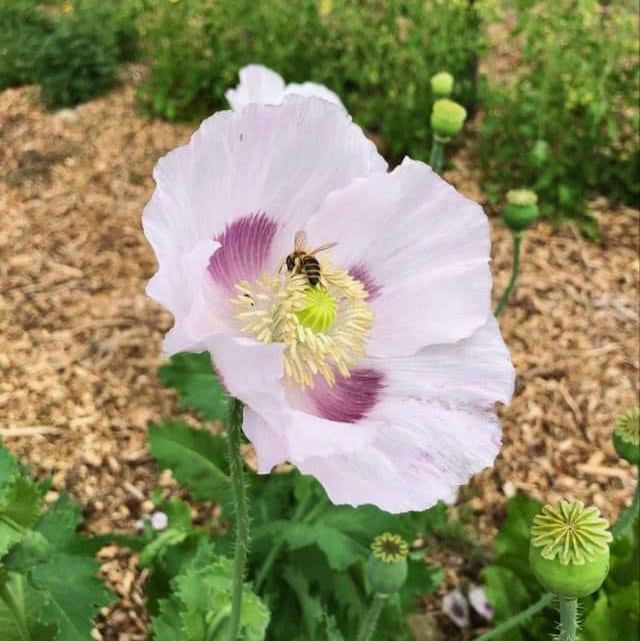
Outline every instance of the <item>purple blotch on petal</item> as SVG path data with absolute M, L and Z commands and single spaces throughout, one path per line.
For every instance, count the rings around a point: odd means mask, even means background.
M 364 418 L 374 408 L 378 401 L 383 387 L 383 373 L 369 368 L 353 369 L 349 378 L 344 378 L 338 373 L 333 386 L 329 386 L 321 376 L 317 376 L 314 387 L 310 389 L 308 393 L 318 414 L 324 418 L 339 422 L 354 423 Z
M 380 294 L 382 288 L 378 285 L 368 269 L 365 265 L 360 263 L 351 267 L 348 272 L 351 277 L 361 282 L 368 294 L 366 301 L 370 302 L 376 299 Z
M 214 281 L 230 295 L 236 295 L 235 284 L 244 280 L 253 281 L 259 277 L 269 256 L 273 239 L 277 230 L 277 224 L 263 212 L 257 212 L 238 219 L 227 225 L 222 233 L 215 238 L 221 245 L 209 260 L 208 270 Z

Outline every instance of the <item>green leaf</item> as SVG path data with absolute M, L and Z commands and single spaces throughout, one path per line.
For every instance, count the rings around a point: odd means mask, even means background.
M 272 540 L 284 540 L 291 549 L 297 549 L 316 544 L 326 556 L 331 568 L 338 571 L 344 570 L 357 561 L 367 556 L 368 552 L 367 548 L 357 542 L 352 538 L 335 528 L 316 523 L 312 524 L 302 523 L 293 521 L 279 520 L 262 526 L 254 530 L 255 539 L 266 537 Z
M 226 641 L 229 631 L 228 627 L 231 608 L 231 598 L 233 566 L 232 561 L 224 557 L 212 558 L 211 548 L 203 547 L 186 569 L 172 581 L 172 595 L 167 599 L 160 600 L 159 615 L 151 618 L 156 641 L 201 641 L 206 638 L 211 641 Z M 263 641 L 269 620 L 269 611 L 247 585 L 243 593 L 243 604 L 241 618 L 242 641 Z
M 226 446 L 224 438 L 204 430 L 195 429 L 183 422 L 168 422 L 154 425 L 149 428 L 149 445 L 152 453 L 162 468 L 171 469 L 176 479 L 187 487 L 197 499 L 214 501 L 220 503 L 226 502 L 229 488 L 229 479 L 227 475 Z
M 487 599 L 494 606 L 496 623 L 502 621 L 518 613 L 530 604 L 529 595 L 524 585 L 517 575 L 507 568 L 493 566 L 484 569 L 481 574 L 486 586 Z M 515 628 L 501 636 L 500 641 L 523 641 L 523 636 L 520 628 Z
M 80 507 L 68 498 L 62 496 L 42 517 L 34 529 L 48 540 L 50 547 L 50 555 L 47 561 L 34 567 L 30 574 L 33 584 L 45 593 L 45 604 L 42 615 L 44 622 L 57 625 L 61 637 L 67 641 L 85 641 L 90 638 L 93 621 L 100 608 L 111 603 L 111 596 L 104 587 L 103 582 L 96 577 L 100 564 L 93 556 L 93 545 L 75 531 L 81 520 Z
M 11 547 L 22 539 L 24 528 L 29 528 L 37 521 L 40 511 L 41 497 L 36 485 L 29 479 L 16 475 L 7 480 L 0 491 L 0 557 L 4 556 Z
M 627 586 L 610 593 L 601 591 L 593 608 L 584 621 L 582 633 L 582 641 L 619 641 L 623 639 L 636 639 L 640 624 L 640 584 L 637 580 Z
M 205 419 L 223 421 L 227 413 L 228 397 L 212 368 L 210 356 L 207 352 L 197 354 L 185 353 L 177 354 L 171 357 L 168 362 L 159 369 L 159 378 L 165 386 L 176 388 L 179 396 L 179 408 L 184 409 L 194 409 L 200 412 Z
M 0 438 L 0 488 L 19 471 L 18 465 L 15 459 L 5 446 Z
M 8 573 L 6 586 L 17 608 L 26 621 L 31 641 L 50 641 L 55 638 L 56 627 L 44 624 L 39 620 L 44 606 L 44 597 L 42 593 L 29 585 L 24 575 L 13 573 Z M 24 641 L 24 637 L 17 626 L 14 616 L 3 599 L 0 599 L 0 640 L 5 641 Z

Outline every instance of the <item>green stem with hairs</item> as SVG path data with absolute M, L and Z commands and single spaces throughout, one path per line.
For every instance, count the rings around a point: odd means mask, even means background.
M 386 597 L 376 594 L 371 602 L 363 620 L 356 641 L 369 641 L 375 631 L 380 614 L 386 602 Z
M 514 288 L 520 271 L 520 255 L 521 245 L 524 233 L 521 231 L 515 231 L 513 234 L 513 260 L 511 276 L 507 286 L 500 298 L 496 306 L 494 313 L 496 317 L 502 313 Z
M 624 530 L 635 520 L 640 512 L 640 483 L 637 483 L 632 503 L 629 508 L 624 511 L 619 517 L 617 521 L 613 526 L 611 530 L 614 539 L 619 537 Z
M 554 595 L 550 594 L 545 594 L 536 602 L 521 612 L 505 621 L 490 631 L 474 639 L 474 641 L 488 641 L 500 638 L 501 635 L 523 624 L 531 617 L 550 605 L 554 599 Z
M 440 172 L 444 163 L 444 143 L 434 134 L 429 160 L 429 164 L 436 173 Z
M 237 641 L 239 637 L 244 579 L 249 540 L 249 520 L 247 499 L 243 468 L 244 464 L 241 453 L 241 431 L 243 416 L 243 404 L 233 397 L 230 401 L 226 426 L 229 465 L 234 508 L 236 521 L 236 530 L 231 612 L 228 641 Z
M 577 611 L 577 599 L 560 598 L 560 632 L 558 637 L 558 641 L 576 641 L 577 639 L 578 622 Z

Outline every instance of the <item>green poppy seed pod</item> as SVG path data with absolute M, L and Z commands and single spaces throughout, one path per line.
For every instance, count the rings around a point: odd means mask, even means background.
M 593 593 L 601 586 L 609 571 L 609 543 L 612 539 L 608 521 L 600 516 L 600 511 L 595 507 L 585 507 L 584 503 L 578 500 L 561 500 L 554 506 L 546 505 L 534 519 L 532 524 L 529 557 L 530 565 L 536 577 L 549 592 L 567 599 L 577 599 Z
M 510 190 L 507 194 L 507 203 L 503 210 L 502 217 L 506 226 L 513 231 L 524 231 L 538 219 L 539 211 L 537 202 L 538 200 L 536 193 L 526 189 Z
M 640 465 L 640 407 L 636 407 L 620 416 L 617 421 L 614 429 L 613 438 L 614 446 L 619 456 L 636 465 Z
M 461 131 L 467 116 L 466 110 L 459 104 L 446 98 L 441 98 L 434 103 L 431 118 L 431 123 L 433 130 L 437 136 L 447 139 Z
M 310 287 L 305 291 L 306 307 L 296 313 L 299 320 L 302 325 L 309 328 L 315 333 L 325 333 L 331 329 L 335 321 L 337 312 L 337 303 L 335 298 L 325 289 L 321 287 Z
M 433 95 L 437 98 L 445 98 L 450 96 L 453 90 L 454 84 L 454 77 L 449 73 L 444 71 L 435 74 L 431 77 L 430 82 Z
M 372 551 L 367 564 L 367 573 L 369 582 L 375 593 L 379 595 L 390 595 L 400 590 L 406 581 L 408 570 L 407 560 L 408 546 L 400 536 L 389 533 L 385 533 L 375 538 L 371 546 Z

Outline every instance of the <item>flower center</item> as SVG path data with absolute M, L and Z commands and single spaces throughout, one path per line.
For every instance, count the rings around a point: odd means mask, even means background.
M 608 522 L 602 518 L 598 509 L 594 507 L 585 507 L 584 503 L 578 500 L 567 501 L 562 499 L 557 505 L 544 507 L 541 513 L 534 518 L 531 530 L 532 537 L 531 542 L 533 546 L 542 548 L 541 555 L 544 559 L 552 560 L 559 558 L 561 564 L 566 565 L 570 563 L 580 565 L 592 560 L 598 554 L 606 549 L 608 543 L 612 538 L 608 528 Z
M 386 563 L 396 563 L 408 555 L 408 548 L 407 544 L 399 535 L 386 532 L 376 537 L 371 545 L 372 552 L 374 557 Z
M 253 283 L 243 281 L 235 285 L 238 294 L 232 301 L 239 331 L 261 342 L 283 342 L 285 346 L 283 366 L 286 378 L 302 387 L 313 387 L 316 375 L 322 376 L 330 387 L 335 383 L 336 372 L 345 378 L 350 378 L 350 371 L 366 353 L 364 348 L 373 324 L 373 314 L 367 302 L 368 294 L 361 282 L 342 270 L 334 268 L 328 259 L 320 259 L 313 273 L 314 284 L 310 283 L 309 274 L 283 268 L 273 273 L 265 273 Z

